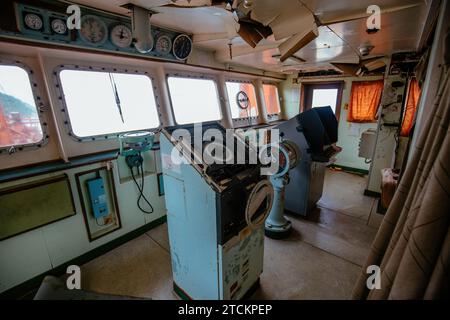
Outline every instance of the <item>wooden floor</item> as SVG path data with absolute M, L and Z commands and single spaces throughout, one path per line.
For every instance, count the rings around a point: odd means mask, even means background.
M 329 170 L 326 175 L 324 194 L 317 209 L 307 220 L 296 217 L 289 217 L 293 225 L 293 232 L 290 238 L 285 240 L 273 240 L 266 237 L 265 246 L 264 271 L 261 277 L 261 286 L 251 298 L 256 299 L 348 299 L 359 274 L 382 217 L 376 213 L 376 200 L 363 195 L 367 177 Z M 172 281 L 169 244 L 166 223 L 82 266 L 82 285 L 83 289 L 101 293 L 107 293 L 156 299 L 178 299 L 172 291 Z

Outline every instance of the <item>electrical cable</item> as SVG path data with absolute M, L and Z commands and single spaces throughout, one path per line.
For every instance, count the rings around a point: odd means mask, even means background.
M 140 185 L 136 179 L 133 169 L 133 167 L 130 167 L 132 178 L 139 191 L 139 195 L 137 201 L 137 205 L 140 211 L 146 214 L 152 214 L 154 211 L 154 209 L 150 202 L 146 197 L 144 194 L 144 173 L 143 167 L 142 163 L 140 166 L 137 166 L 137 172 L 139 176 L 139 168 L 141 172 L 141 183 Z M 142 198 L 145 202 L 150 207 L 150 211 L 146 210 L 141 207 L 141 202 Z

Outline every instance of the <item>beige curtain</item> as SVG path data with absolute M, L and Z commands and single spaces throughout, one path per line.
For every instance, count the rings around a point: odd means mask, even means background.
M 365 266 L 353 292 L 353 299 L 436 299 L 449 297 L 450 241 L 449 225 L 450 215 L 450 133 L 449 129 L 450 115 L 450 90 L 449 71 L 442 73 L 441 84 L 435 102 L 430 109 L 430 114 L 419 138 L 411 160 L 400 183 L 375 239 Z M 381 266 L 381 289 L 368 290 L 366 283 L 368 276 L 366 268 L 371 265 Z

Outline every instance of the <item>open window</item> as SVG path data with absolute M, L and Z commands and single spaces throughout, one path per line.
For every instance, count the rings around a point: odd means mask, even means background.
M 168 83 L 173 111 L 175 117 L 175 121 L 179 124 L 196 123 L 217 120 L 221 119 L 220 107 L 217 89 L 215 82 L 210 79 L 204 79 L 181 77 L 174 77 L 170 76 L 168 79 Z
M 255 89 L 253 84 L 245 82 L 239 82 L 227 81 L 226 85 L 228 97 L 231 113 L 233 119 L 238 119 L 254 117 L 258 117 L 258 110 L 257 106 Z
M 263 88 L 265 103 L 267 114 L 268 115 L 275 115 L 279 114 L 281 110 L 279 97 L 278 90 L 277 86 L 273 84 L 263 84 Z
M 0 64 L 0 149 L 21 148 L 28 146 L 35 146 L 41 144 L 44 138 L 44 135 L 39 115 L 28 72 L 22 67 L 15 65 L 4 65 Z
M 330 106 L 335 114 L 337 119 L 339 119 L 340 113 L 342 96 L 343 86 L 343 82 L 318 83 L 310 83 L 302 85 L 302 104 L 301 109 L 304 111 L 312 108 L 319 107 Z
M 62 69 L 59 74 L 59 78 L 61 85 L 71 133 L 79 139 L 101 136 L 107 138 L 111 135 L 115 137 L 120 133 L 156 128 L 160 125 L 154 92 L 151 78 L 145 74 L 125 73 L 102 71 L 82 70 Z

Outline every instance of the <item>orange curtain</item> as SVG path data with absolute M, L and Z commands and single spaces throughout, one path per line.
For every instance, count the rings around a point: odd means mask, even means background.
M 414 77 L 410 83 L 408 96 L 402 125 L 400 135 L 405 137 L 409 136 L 411 129 L 413 125 L 416 111 L 419 98 L 421 92 L 417 81 Z
M 377 112 L 381 99 L 384 83 L 382 79 L 378 81 L 352 82 L 352 86 L 349 110 L 348 111 L 347 121 L 352 122 L 372 122 L 376 121 L 376 116 Z

